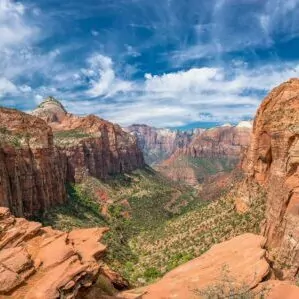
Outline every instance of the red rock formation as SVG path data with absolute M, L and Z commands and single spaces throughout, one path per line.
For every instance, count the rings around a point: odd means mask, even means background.
M 52 99 L 48 99 L 38 108 L 31 114 L 44 119 L 52 127 L 57 145 L 67 157 L 68 165 L 68 176 L 69 180 L 75 179 L 75 181 L 80 181 L 84 175 L 90 175 L 99 178 L 106 178 L 110 175 L 131 171 L 144 166 L 143 154 L 137 146 L 136 138 L 122 130 L 120 126 L 111 123 L 93 115 L 84 117 L 80 117 L 67 113 L 60 103 Z
M 199 134 L 205 130 L 203 129 L 197 129 L 193 131 L 182 131 L 166 129 L 161 129 L 152 127 L 145 125 L 139 125 L 135 124 L 124 129 L 133 135 L 137 137 L 139 148 L 143 151 L 145 158 L 146 163 L 150 165 L 158 163 L 167 158 L 179 148 L 185 147 L 191 142 L 192 138 L 195 134 Z
M 168 273 L 160 280 L 152 285 L 144 288 L 126 292 L 122 294 L 125 298 L 160 299 L 176 298 L 181 299 L 186 298 L 190 299 L 201 298 L 198 293 L 212 287 L 216 291 L 220 291 L 220 284 L 223 289 L 223 283 L 231 282 L 225 286 L 235 289 L 237 298 L 238 292 L 245 292 L 257 286 L 269 272 L 270 268 L 265 258 L 265 251 L 264 246 L 266 241 L 263 237 L 251 234 L 245 234 L 222 243 L 215 245 L 206 253 L 201 256 L 182 265 Z M 216 298 L 216 293 L 215 295 L 205 298 Z
M 51 128 L 46 123 L 40 119 L 18 111 L 9 109 L 1 108 L 0 111 L 0 206 L 4 206 L 9 207 L 14 214 L 20 216 L 29 216 L 38 211 L 46 209 L 55 204 L 62 203 L 66 197 L 65 185 L 66 177 L 66 162 L 63 156 L 53 145 L 53 137 Z
M 0 206 L 9 207 L 15 216 L 31 216 L 45 210 L 54 205 L 63 203 L 66 198 L 65 182 L 79 182 L 86 174 L 99 178 L 106 178 L 110 175 L 131 171 L 144 165 L 142 152 L 138 149 L 135 138 L 124 131 L 118 126 L 92 115 L 85 117 L 79 117 L 68 114 L 60 103 L 53 100 L 48 100 L 31 115 L 11 109 L 0 108 Z M 52 127 L 54 132 L 55 138 L 53 138 Z M 44 120 L 49 121 L 48 126 Z
M 119 277 L 101 263 L 100 259 L 105 251 L 106 247 L 102 244 L 98 242 L 107 230 L 106 228 L 96 228 L 75 230 L 68 233 L 61 232 L 48 227 L 42 227 L 40 223 L 34 222 L 30 222 L 22 218 L 16 218 L 12 216 L 7 208 L 0 208 L 0 298 L 31 299 L 74 298 L 80 288 L 90 287 L 96 280 L 100 273 L 119 282 Z M 109 275 L 105 275 L 106 271 Z
M 251 128 L 247 126 L 224 126 L 222 127 L 218 127 L 206 130 L 201 134 L 195 136 L 189 146 L 188 146 L 183 149 L 178 151 L 177 155 L 178 154 L 188 155 L 194 157 L 215 157 L 228 156 L 239 157 L 242 151 L 249 145 L 250 139 Z
M 190 185 L 198 187 L 199 184 L 213 182 L 219 178 L 219 184 L 221 184 L 222 176 L 220 175 L 232 170 L 238 163 L 245 149 L 248 145 L 250 141 L 251 125 L 249 122 L 243 122 L 239 125 L 234 127 L 227 125 L 210 129 L 195 135 L 189 145 L 183 148 L 179 149 L 168 159 L 159 164 L 156 169 L 172 180 L 184 182 Z
M 267 193 L 266 204 L 267 204 L 266 217 L 266 222 L 264 226 L 264 234 L 268 240 L 268 245 L 272 248 L 276 248 L 278 252 L 274 257 L 278 268 L 283 268 L 282 276 L 291 278 L 298 274 L 299 268 L 299 169 L 299 79 L 291 79 L 274 89 L 264 100 L 258 110 L 254 123 L 252 140 L 247 157 L 247 163 L 244 163 L 248 176 L 247 181 L 248 184 L 255 182 L 264 187 Z M 250 203 L 254 198 L 244 200 Z

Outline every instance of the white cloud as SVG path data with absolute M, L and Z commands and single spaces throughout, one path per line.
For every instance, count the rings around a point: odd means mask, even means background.
M 72 112 L 82 114 L 97 113 L 102 117 L 125 126 L 134 123 L 145 123 L 159 127 L 168 126 L 182 126 L 189 123 L 201 121 L 211 121 L 236 122 L 253 115 L 263 95 L 275 86 L 292 77 L 299 77 L 299 62 L 293 65 L 283 64 L 271 66 L 267 65 L 254 69 L 248 69 L 247 65 L 241 61 L 234 63 L 231 68 L 217 67 L 207 67 L 197 68 L 159 75 L 145 74 L 144 79 L 132 82 L 123 80 L 116 76 L 111 58 L 97 54 L 88 60 L 89 68 L 81 71 L 92 81 L 92 88 L 87 91 L 97 98 L 77 102 L 68 101 L 64 103 Z M 120 83 L 124 81 L 124 88 Z
M 9 0 L 0 0 L 0 46 L 1 48 L 13 46 L 27 41 L 33 37 L 37 33 L 37 29 L 33 26 L 29 26 L 24 22 L 25 6 L 20 3 Z
M 112 59 L 108 57 L 100 54 L 96 54 L 88 59 L 89 68 L 81 71 L 90 78 L 90 88 L 86 93 L 93 97 L 100 96 L 112 96 L 120 92 L 128 92 L 132 90 L 133 86 L 131 82 L 127 81 L 117 78 L 117 77 L 113 68 L 113 64 Z
M 0 77 L 0 97 L 4 96 L 8 94 L 13 93 L 17 91 L 17 87 L 10 81 L 5 78 L 1 77 L 3 78 Z

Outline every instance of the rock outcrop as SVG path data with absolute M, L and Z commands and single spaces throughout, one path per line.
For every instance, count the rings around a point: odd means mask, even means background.
M 224 156 L 233 157 L 239 157 L 243 150 L 249 145 L 250 139 L 251 128 L 249 122 L 243 122 L 235 126 L 225 126 L 208 129 L 201 134 L 195 136 L 189 146 L 188 146 L 177 152 L 177 155 L 181 154 L 186 155 L 193 157 L 220 157 Z
M 274 89 L 264 100 L 258 110 L 254 123 L 252 140 L 244 166 L 247 176 L 247 184 L 249 189 L 251 183 L 256 183 L 263 187 L 267 193 L 266 198 L 266 219 L 264 227 L 264 234 L 267 238 L 268 245 L 272 250 L 272 259 L 275 261 L 273 266 L 283 270 L 279 275 L 283 278 L 293 278 L 298 275 L 299 265 L 299 166 L 299 79 L 291 79 Z M 250 203 L 254 199 L 254 195 L 250 198 L 244 198 L 244 202 Z
M 187 131 L 183 131 L 166 129 L 156 128 L 145 125 L 139 125 L 135 124 L 124 129 L 133 135 L 137 138 L 139 148 L 143 151 L 146 163 L 150 165 L 152 164 L 156 164 L 166 159 L 179 148 L 183 148 L 187 146 L 191 141 L 194 135 L 199 134 L 205 130 L 203 129 L 198 129 Z
M 175 181 L 180 181 L 195 186 L 205 183 L 214 182 L 219 178 L 221 182 L 224 174 L 233 170 L 238 164 L 246 148 L 249 145 L 251 132 L 251 122 L 242 122 L 236 126 L 226 125 L 219 127 L 209 129 L 195 135 L 189 145 L 185 147 L 176 150 L 169 158 L 158 165 L 157 169 L 169 178 Z
M 143 156 L 134 137 L 128 133 L 124 132 L 119 126 L 92 115 L 80 117 L 69 114 L 59 102 L 51 98 L 42 103 L 31 115 L 12 109 L 0 108 L 0 206 L 9 207 L 13 215 L 30 217 L 46 210 L 51 206 L 65 202 L 67 196 L 65 186 L 67 182 L 79 182 L 86 176 L 90 175 L 100 179 L 107 178 L 112 175 L 130 171 L 144 166 Z
M 37 299 L 74 298 L 80 289 L 90 287 L 97 279 L 100 274 L 105 276 L 105 267 L 101 261 L 101 258 L 105 251 L 106 247 L 102 244 L 99 241 L 108 228 L 101 228 L 79 229 L 67 233 L 55 230 L 49 227 L 42 227 L 40 223 L 34 222 L 30 222 L 22 218 L 16 218 L 12 216 L 7 208 L 0 208 L 0 297 L 4 299 L 6 298 L 25 299 Z
M 168 273 L 159 281 L 147 287 L 126 292 L 120 295 L 126 298 L 159 299 L 176 298 L 181 299 L 186 298 L 190 299 L 194 298 L 225 298 L 225 291 L 233 291 L 236 298 L 239 295 L 248 293 L 260 283 L 269 273 L 270 267 L 265 258 L 266 252 L 264 248 L 266 238 L 252 234 L 244 234 L 222 243 L 215 245 L 207 252 L 201 256 L 182 265 Z M 264 287 L 260 290 L 252 291 L 252 294 L 262 294 Z M 299 288 L 295 287 L 298 295 Z
M 110 175 L 131 171 L 137 168 L 143 167 L 144 163 L 142 151 L 138 147 L 135 137 L 121 129 L 120 126 L 111 123 L 93 115 L 82 117 L 67 113 L 64 107 L 56 99 L 49 98 L 42 103 L 39 107 L 31 113 L 45 120 L 51 127 L 54 133 L 54 139 L 55 145 L 67 156 L 68 170 L 68 180 L 80 181 L 86 175 L 90 175 L 99 178 L 106 178 Z
M 30 216 L 40 210 L 44 210 L 55 204 L 63 203 L 66 198 L 65 186 L 67 169 L 66 161 L 63 154 L 59 152 L 53 144 L 53 136 L 51 128 L 42 120 L 36 117 L 11 109 L 0 108 L 0 206 L 4 206 L 9 207 L 14 215 L 21 216 Z

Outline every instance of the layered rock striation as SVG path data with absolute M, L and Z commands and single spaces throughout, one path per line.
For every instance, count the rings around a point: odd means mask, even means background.
M 81 117 L 68 114 L 60 102 L 50 98 L 40 105 L 31 115 L 12 109 L 0 108 L 0 206 L 9 207 L 14 215 L 27 217 L 39 214 L 54 205 L 64 203 L 67 197 L 65 184 L 71 182 L 79 182 L 86 176 L 93 176 L 99 179 L 104 179 L 117 174 L 131 171 L 144 166 L 143 154 L 137 145 L 136 139 L 131 135 L 123 131 L 119 126 L 92 115 Z
M 152 164 L 156 164 L 166 159 L 179 148 L 184 148 L 190 143 L 192 139 L 195 134 L 199 134 L 205 130 L 203 129 L 198 129 L 187 131 L 183 131 L 166 129 L 156 128 L 145 125 L 141 125 L 135 124 L 124 129 L 133 135 L 137 138 L 139 148 L 143 151 L 145 158 L 146 163 L 150 165 Z
M 244 166 L 247 176 L 246 184 L 249 189 L 253 183 L 257 183 L 265 189 L 266 193 L 266 218 L 264 226 L 264 234 L 267 238 L 268 246 L 274 250 L 271 258 L 275 261 L 275 267 L 283 271 L 279 274 L 284 278 L 293 278 L 298 275 L 299 265 L 299 167 L 299 79 L 291 79 L 274 89 L 264 100 L 259 108 L 254 122 L 253 131 L 253 136 Z M 250 198 L 245 196 L 242 201 L 248 204 L 255 199 L 254 193 Z
M 137 168 L 143 167 L 144 163 L 142 151 L 138 147 L 135 137 L 121 129 L 120 126 L 111 123 L 93 115 L 82 117 L 67 113 L 61 103 L 50 98 L 43 102 L 32 114 L 45 120 L 53 130 L 55 145 L 67 156 L 68 172 L 68 180 L 80 181 L 86 175 L 90 175 L 99 178 L 106 178 L 111 175 L 131 171 Z
M 55 204 L 63 203 L 66 198 L 66 194 L 65 185 L 66 181 L 67 165 L 65 155 L 58 150 L 53 144 L 53 136 L 51 128 L 42 120 L 36 117 L 15 110 L 0 108 L 0 206 L 4 206 L 9 207 L 14 215 L 23 216 L 31 216 L 35 211 L 44 210 Z
M 80 289 L 90 287 L 97 279 L 99 275 L 104 275 L 108 280 L 111 275 L 111 271 L 100 261 L 107 247 L 99 242 L 107 228 L 101 228 L 79 229 L 67 233 L 55 230 L 49 227 L 42 227 L 40 223 L 27 221 L 23 218 L 16 218 L 12 216 L 7 208 L 0 208 L 0 297 L 4 299 L 6 298 L 25 299 L 37 299 L 74 298 Z
M 157 168 L 161 172 L 174 181 L 180 181 L 195 186 L 210 181 L 222 180 L 225 173 L 229 173 L 238 165 L 245 150 L 249 145 L 251 133 L 251 122 L 241 122 L 238 126 L 225 125 L 221 127 L 212 128 L 195 135 L 189 145 L 176 150 L 169 158 L 161 163 Z

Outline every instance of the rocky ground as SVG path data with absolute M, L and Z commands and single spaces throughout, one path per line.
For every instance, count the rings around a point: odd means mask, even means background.
M 294 299 L 299 297 L 297 285 L 299 264 L 298 256 L 298 169 L 299 79 L 291 79 L 273 90 L 261 104 L 254 122 L 250 145 L 238 168 L 244 175 L 227 178 L 224 174 L 231 170 L 229 161 L 242 153 L 248 138 L 247 126 L 226 127 L 201 133 L 175 156 L 174 162 L 186 157 L 192 160 L 192 174 L 182 172 L 183 176 L 195 182 L 197 188 L 169 180 L 150 168 L 144 168 L 143 158 L 135 137 L 120 128 L 95 116 L 79 117 L 67 113 L 61 104 L 53 99 L 48 99 L 31 115 L 4 108 L 0 108 L 0 204 L 5 207 L 0 208 L 0 298 L 183 298 L 283 298 Z M 209 192 L 220 186 L 230 185 L 217 201 L 202 200 L 200 192 Z M 54 227 L 43 227 L 40 223 L 13 216 L 11 212 L 16 215 L 32 217 Z M 118 293 L 119 289 L 127 288 L 129 284 L 144 287 Z M 199 181 L 201 173 L 206 171 L 203 181 L 210 182 L 211 190 Z M 128 280 L 123 279 L 115 270 Z

